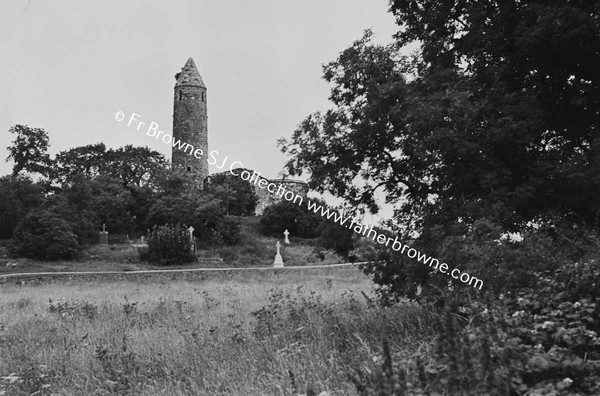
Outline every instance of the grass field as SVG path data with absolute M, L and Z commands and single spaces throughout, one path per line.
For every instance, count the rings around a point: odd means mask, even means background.
M 232 272 L 192 278 L 157 275 L 107 282 L 100 279 L 69 280 L 21 286 L 12 282 L 0 286 L 0 395 L 205 395 L 275 395 L 308 394 L 351 395 L 357 393 L 351 377 L 377 368 L 383 339 L 388 339 L 395 353 L 408 355 L 428 346 L 433 333 L 430 314 L 408 304 L 390 309 L 371 306 L 363 294 L 372 295 L 372 283 L 356 267 L 264 272 Z

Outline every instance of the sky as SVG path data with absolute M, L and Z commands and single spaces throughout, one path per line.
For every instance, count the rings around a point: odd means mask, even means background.
M 290 136 L 300 122 L 313 112 L 330 108 L 328 100 L 330 87 L 322 78 L 322 65 L 332 61 L 368 28 L 374 30 L 376 42 L 387 43 L 397 29 L 386 0 L 168 0 L 107 0 L 96 2 L 76 0 L 11 0 L 0 3 L 0 176 L 10 173 L 13 165 L 4 161 L 13 136 L 7 132 L 12 125 L 22 124 L 45 129 L 50 137 L 50 154 L 78 146 L 102 142 L 108 147 L 116 148 L 129 144 L 149 147 L 162 153 L 170 160 L 170 146 L 115 120 L 117 111 L 140 114 L 142 121 L 158 123 L 161 130 L 172 131 L 174 74 L 180 71 L 189 57 L 193 58 L 207 87 L 209 150 L 216 150 L 269 178 L 278 177 L 287 158 L 276 146 L 277 139 Z

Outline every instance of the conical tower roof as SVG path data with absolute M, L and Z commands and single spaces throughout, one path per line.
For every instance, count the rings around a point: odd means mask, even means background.
M 177 81 L 175 87 L 186 85 L 191 86 L 196 86 L 206 88 L 206 87 L 197 69 L 193 59 L 190 57 L 187 61 L 181 72 L 176 74 L 175 77 Z

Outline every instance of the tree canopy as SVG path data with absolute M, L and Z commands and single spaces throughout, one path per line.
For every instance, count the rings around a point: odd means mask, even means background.
M 508 228 L 516 228 L 539 216 L 560 213 L 586 225 L 594 225 L 600 212 L 600 201 L 596 198 L 600 190 L 600 141 L 598 131 L 600 119 L 600 14 L 597 2 L 529 1 L 391 1 L 391 9 L 400 28 L 392 45 L 374 45 L 369 31 L 334 61 L 324 66 L 324 77 L 332 86 L 330 99 L 334 107 L 325 113 L 318 112 L 307 117 L 289 140 L 280 139 L 280 148 L 291 156 L 286 169 L 293 175 L 309 171 L 311 188 L 329 192 L 376 212 L 374 193 L 378 188 L 384 191 L 388 201 L 398 205 L 397 218 L 405 222 L 419 218 L 421 223 L 436 216 L 436 222 L 463 220 L 472 221 L 479 216 L 489 216 L 492 207 L 498 221 Z M 416 56 L 402 56 L 401 47 L 418 40 L 421 49 Z
M 428 252 L 448 258 L 449 237 L 455 243 L 489 222 L 498 226 L 499 232 L 524 231 L 534 226 L 598 227 L 600 208 L 600 71 L 600 5 L 594 1 L 526 1 L 391 0 L 390 7 L 399 28 L 390 45 L 375 45 L 370 31 L 323 68 L 325 80 L 331 84 L 331 109 L 306 116 L 290 138 L 278 141 L 282 151 L 291 157 L 285 165 L 291 176 L 309 172 L 309 186 L 315 190 L 329 192 L 358 207 L 377 212 L 376 192 L 382 192 L 387 202 L 395 206 L 395 227 L 416 245 L 425 246 Z M 417 42 L 419 50 L 408 56 L 403 48 Z M 467 255 L 463 263 L 467 268 L 472 257 Z

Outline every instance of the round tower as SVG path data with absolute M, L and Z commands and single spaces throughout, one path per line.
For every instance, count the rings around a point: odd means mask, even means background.
M 175 75 L 176 81 L 174 89 L 173 132 L 172 165 L 172 169 L 181 171 L 188 175 L 192 185 L 197 188 L 202 188 L 208 175 L 208 164 L 207 160 L 208 152 L 207 107 L 207 89 L 191 56 L 187 61 L 181 72 Z

